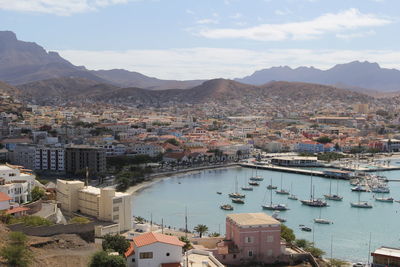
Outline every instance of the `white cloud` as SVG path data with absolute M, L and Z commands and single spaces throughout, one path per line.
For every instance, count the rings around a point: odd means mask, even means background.
M 198 34 L 203 37 L 216 39 L 231 38 L 239 38 L 263 41 L 280 41 L 289 39 L 298 40 L 315 39 L 326 33 L 338 33 L 350 30 L 354 30 L 367 27 L 382 26 L 391 23 L 391 20 L 385 18 L 381 18 L 373 14 L 363 14 L 357 9 L 352 8 L 335 14 L 331 13 L 324 14 L 314 19 L 307 21 L 278 24 L 263 24 L 258 26 L 250 27 L 243 29 L 228 28 L 210 29 L 203 29 Z
M 243 17 L 244 16 L 240 13 L 235 13 L 235 14 L 230 16 L 231 19 L 239 19 Z
M 198 24 L 218 24 L 219 22 L 219 21 L 215 19 L 211 19 L 207 18 L 205 19 L 200 19 L 195 22 Z
M 281 10 L 283 9 L 277 9 L 279 10 L 275 10 L 274 13 L 279 16 L 281 16 L 288 15 L 292 13 L 289 9 L 285 9 Z
M 82 51 L 70 50 L 58 51 L 61 55 L 76 65 L 83 65 L 90 69 L 105 69 L 122 68 L 133 71 L 137 71 L 147 75 L 165 79 L 207 79 L 220 77 L 229 78 L 242 77 L 250 74 L 257 70 L 274 66 L 288 65 L 292 67 L 305 66 L 312 66 L 324 69 L 329 68 L 336 64 L 358 60 L 363 61 L 378 62 L 382 67 L 400 68 L 400 51 L 380 50 L 320 50 L 298 49 L 272 49 L 260 51 L 242 49 L 208 48 L 195 48 L 160 50 L 139 50 L 117 51 Z
M 377 34 L 376 33 L 376 32 L 372 30 L 371 31 L 363 32 L 357 32 L 345 34 L 339 33 L 340 34 L 336 34 L 336 37 L 340 39 L 350 40 L 356 38 L 360 38 L 369 36 Z
M 120 4 L 124 4 L 133 0 L 10 0 L 0 0 L 0 9 L 6 10 L 28 12 L 34 12 L 43 13 L 54 14 L 62 16 L 67 16 L 76 13 L 80 13 L 97 10 L 98 8 L 102 8 L 107 6 Z

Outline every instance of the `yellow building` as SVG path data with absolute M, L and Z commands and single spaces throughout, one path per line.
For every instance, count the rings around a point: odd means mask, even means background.
M 57 200 L 60 204 L 63 211 L 69 213 L 77 212 L 98 218 L 100 220 L 107 221 L 111 221 L 119 224 L 120 230 L 122 231 L 131 229 L 132 221 L 132 216 L 131 195 L 124 193 L 117 192 L 112 188 L 98 188 L 90 186 L 85 186 L 83 181 L 68 181 L 57 179 Z

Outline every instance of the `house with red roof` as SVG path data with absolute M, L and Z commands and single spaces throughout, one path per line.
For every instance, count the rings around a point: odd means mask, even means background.
M 13 199 L 7 194 L 3 192 L 0 192 L 0 211 L 7 210 L 10 208 L 10 201 Z
M 186 244 L 180 241 L 176 236 L 165 235 L 160 233 L 150 232 L 134 237 L 128 249 L 124 255 L 127 261 L 127 267 L 145 267 L 149 266 L 156 267 L 180 267 L 183 254 L 182 247 Z

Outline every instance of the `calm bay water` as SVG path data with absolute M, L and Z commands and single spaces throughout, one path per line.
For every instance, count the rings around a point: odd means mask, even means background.
M 229 213 L 260 212 L 273 213 L 262 210 L 261 204 L 270 202 L 270 191 L 265 188 L 272 178 L 272 183 L 280 188 L 282 178 L 283 188 L 289 190 L 293 183 L 293 192 L 300 199 L 310 199 L 310 177 L 302 175 L 276 172 L 265 170 L 258 170 L 258 174 L 264 178 L 259 187 L 254 187 L 254 191 L 241 191 L 240 188 L 252 174 L 253 170 L 244 168 L 232 168 L 221 170 L 208 170 L 195 174 L 182 175 L 164 179 L 138 193 L 133 199 L 133 214 L 149 219 L 152 213 L 154 222 L 160 223 L 163 217 L 164 225 L 179 228 L 184 228 L 184 216 L 186 206 L 188 211 L 188 228 L 192 229 L 196 224 L 206 224 L 211 232 L 225 232 L 225 216 Z M 332 239 L 333 257 L 354 261 L 367 261 L 369 236 L 372 232 L 371 250 L 381 246 L 400 247 L 400 203 L 375 202 L 372 193 L 361 193 L 360 200 L 368 201 L 373 204 L 373 209 L 359 209 L 350 207 L 350 202 L 357 202 L 359 193 L 351 192 L 349 181 L 332 180 L 332 193 L 336 193 L 338 184 L 339 194 L 344 197 L 343 201 L 329 201 L 329 207 L 323 208 L 315 208 L 304 206 L 298 201 L 287 199 L 287 195 L 272 194 L 273 202 L 286 204 L 291 210 L 280 212 L 279 216 L 287 220 L 286 225 L 294 230 L 297 238 L 303 238 L 315 242 L 316 246 L 327 252 L 326 257 L 330 257 Z M 316 197 L 321 197 L 329 192 L 330 180 L 322 177 L 313 177 L 313 183 Z M 232 203 L 227 194 L 235 191 L 235 177 L 237 177 L 239 190 L 246 195 L 244 206 Z M 389 195 L 398 200 L 400 199 L 400 182 L 389 182 L 391 191 Z M 321 217 L 335 222 L 330 225 L 313 224 L 313 219 L 320 216 L 321 209 Z M 400 179 L 400 170 L 381 173 L 389 178 Z M 222 204 L 230 204 L 234 206 L 234 211 L 223 211 L 218 207 Z M 315 229 L 311 232 L 304 232 L 299 229 L 299 224 L 303 224 Z M 222 195 L 215 194 L 221 190 Z

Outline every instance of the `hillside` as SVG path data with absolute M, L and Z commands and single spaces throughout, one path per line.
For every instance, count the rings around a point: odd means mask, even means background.
M 111 70 L 104 70 L 92 71 L 93 74 L 106 80 L 112 82 L 112 83 L 121 87 L 133 87 L 146 89 L 153 90 L 176 89 L 184 89 L 191 88 L 195 86 L 199 85 L 204 81 L 200 80 L 190 80 L 186 81 L 170 80 L 163 80 L 151 77 L 149 77 L 137 72 L 133 72 L 121 69 L 113 69 Z
M 118 87 L 109 84 L 101 83 L 83 78 L 61 77 L 63 78 L 56 78 L 38 81 L 25 84 L 17 86 L 21 93 L 21 98 L 28 100 L 32 100 L 39 103 L 43 103 L 50 99 L 61 99 L 68 100 L 75 99 L 80 96 L 87 97 L 91 95 L 98 94 L 104 94 L 110 91 L 118 89 Z
M 236 81 L 256 85 L 261 85 L 273 81 L 283 81 L 302 82 L 331 85 L 343 88 L 357 88 L 358 91 L 363 90 L 360 88 L 381 92 L 396 91 L 400 91 L 400 71 L 395 69 L 382 68 L 376 63 L 354 61 L 346 64 L 339 64 L 327 70 L 322 70 L 311 67 L 301 67 L 293 69 L 289 67 L 274 67 L 258 71 L 247 77 L 235 79 Z

